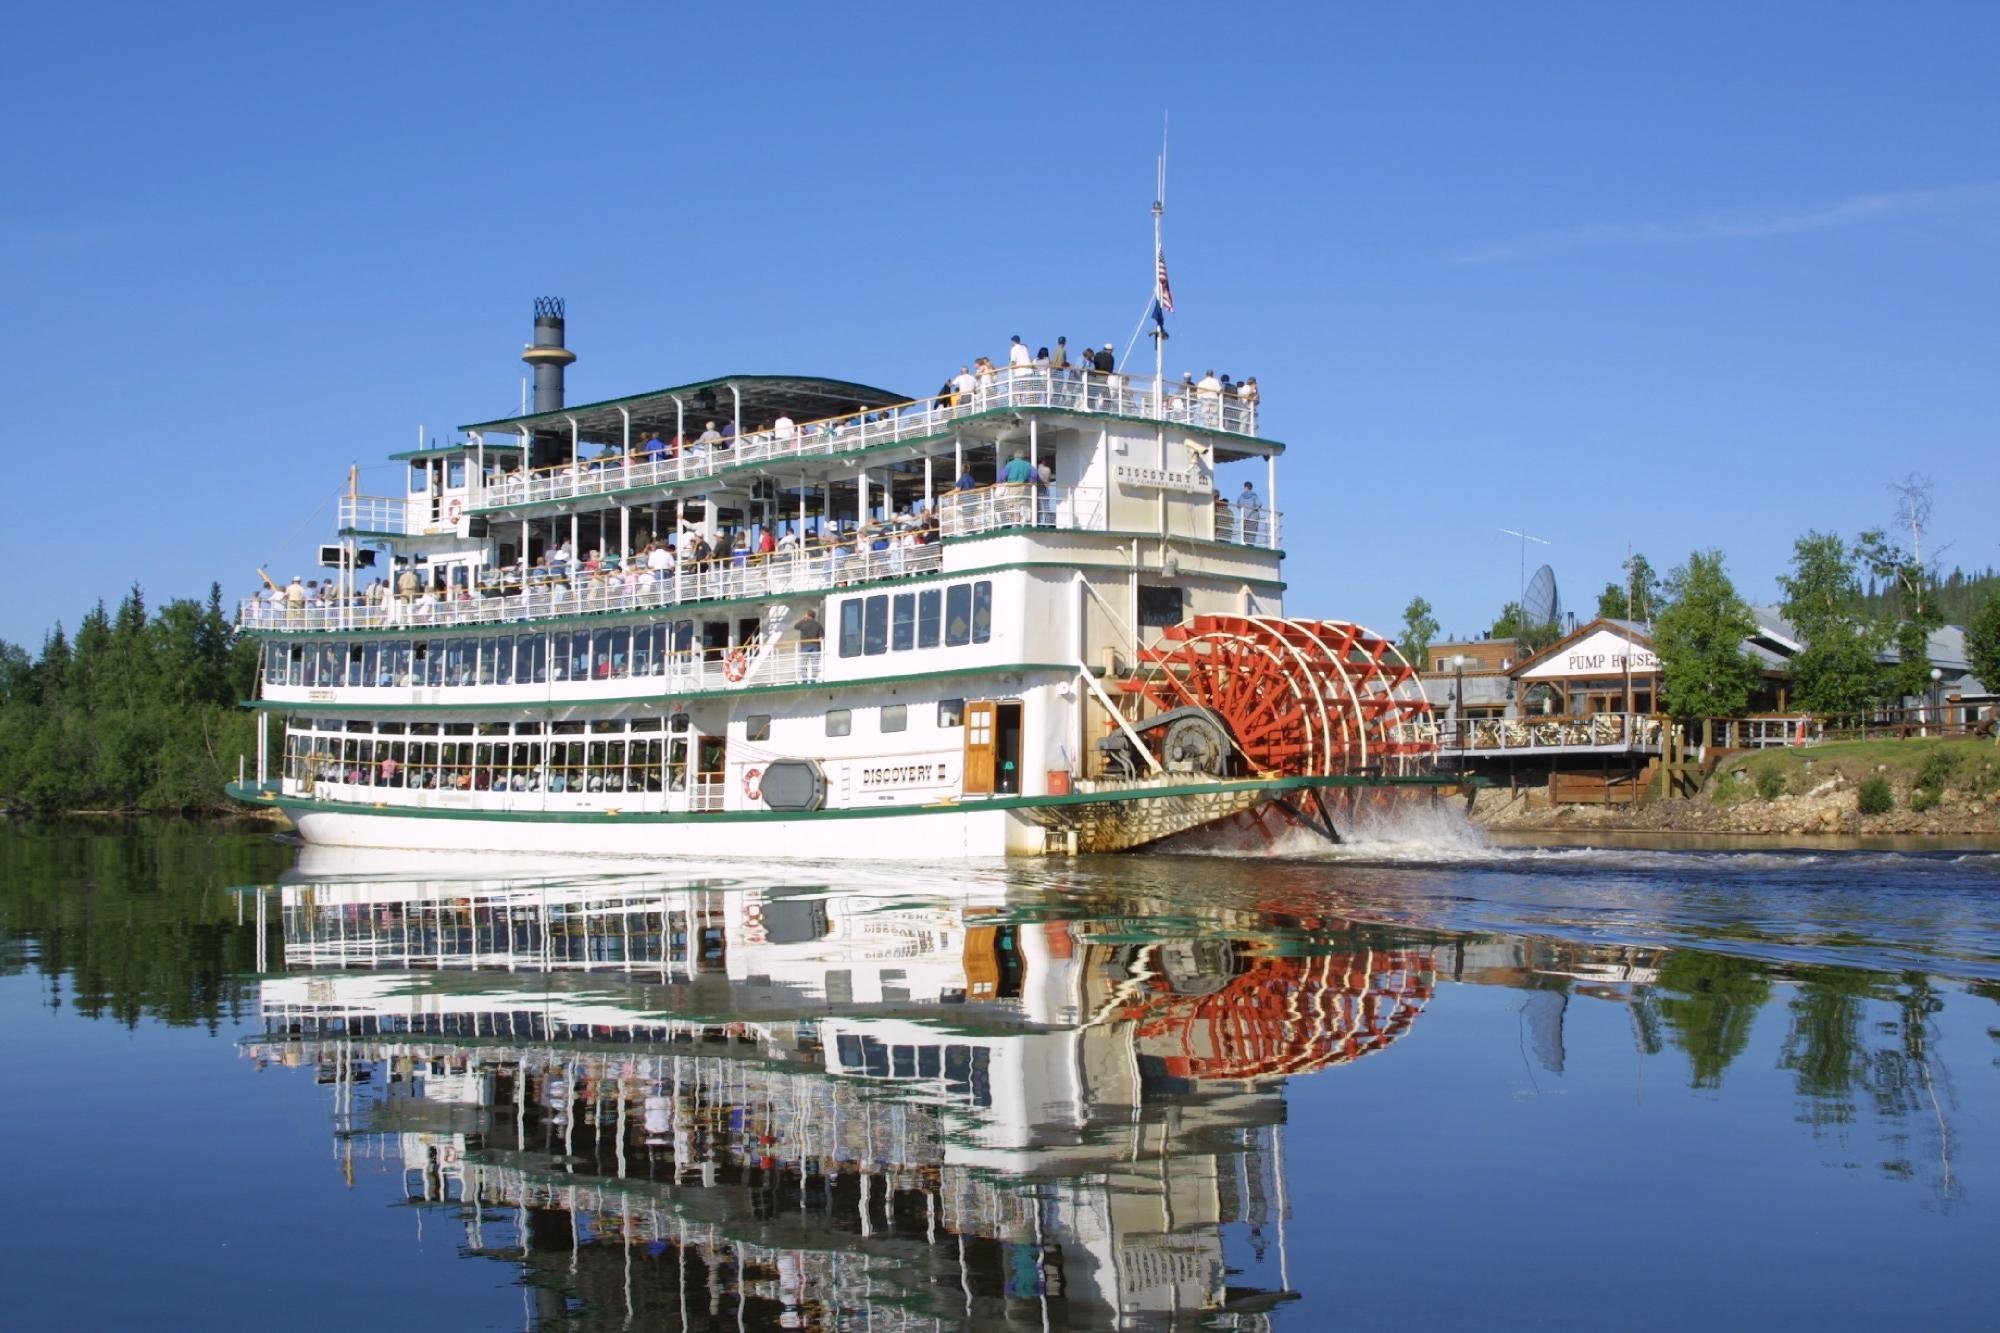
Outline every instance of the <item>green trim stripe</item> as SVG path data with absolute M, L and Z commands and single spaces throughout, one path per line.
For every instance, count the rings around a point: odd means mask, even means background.
M 1001 796 L 917 805 L 862 807 L 802 812 L 760 811 L 680 812 L 536 811 L 504 811 L 403 807 L 380 803 L 339 802 L 278 795 L 253 784 L 228 784 L 227 793 L 234 799 L 260 805 L 276 805 L 288 811 L 316 811 L 367 816 L 537 823 L 611 824 L 748 823 L 878 818 L 1120 803 L 1139 799 L 1266 791 L 1271 793 L 1348 787 L 1375 788 L 1450 789 L 1467 785 L 1458 777 L 1421 777 L 1399 778 L 1342 775 L 1294 777 L 1199 783 L 1176 787 L 1132 789 L 1114 793 L 1092 792 L 1053 796 Z

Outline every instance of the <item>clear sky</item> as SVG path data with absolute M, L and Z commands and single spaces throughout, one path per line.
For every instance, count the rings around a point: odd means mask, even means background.
M 1269 433 L 1289 444 L 1277 500 L 1288 521 L 1289 611 L 1394 626 L 1412 593 L 1428 597 L 1448 632 L 1480 630 L 1518 589 L 1517 527 L 1543 536 L 1571 607 L 1587 613 L 1631 545 L 1664 570 L 1697 547 L 1721 547 L 1744 594 L 1769 599 L 1795 536 L 1812 527 L 1852 533 L 1891 516 L 1887 482 L 1915 470 L 1938 479 L 1935 533 L 1967 567 L 2000 561 L 2000 77 L 2000 4 L 1061 6 L 73 5 L 15 6 L 0 97 L 0 359 L 8 395 L 0 637 L 30 644 L 138 579 L 155 601 L 305 572 L 351 462 L 377 492 L 397 483 L 385 454 L 515 408 L 535 295 L 567 298 L 573 403 L 726 373 L 821 373 L 924 394 L 975 354 L 1001 355 L 1009 338 L 1125 343 L 1149 295 L 1153 176 L 1163 110 L 1172 116 L 1166 251 L 1177 302 L 1167 369 L 1259 376 Z

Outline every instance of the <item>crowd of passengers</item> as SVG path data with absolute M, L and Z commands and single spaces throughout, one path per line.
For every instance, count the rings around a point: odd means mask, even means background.
M 1062 406 L 1068 397 L 1096 410 L 1118 410 L 1126 379 L 1116 371 L 1116 355 L 1109 342 L 1099 349 L 1086 348 L 1073 359 L 1065 337 L 1032 353 L 1018 335 L 1014 335 L 1004 365 L 985 355 L 964 366 L 930 398 L 838 418 L 802 423 L 782 414 L 739 433 L 734 419 L 709 419 L 695 436 L 651 430 L 626 453 L 607 445 L 600 453 L 543 470 L 545 475 L 567 474 L 578 484 L 598 473 L 629 466 L 711 458 L 739 446 L 787 443 L 906 416 L 921 416 L 934 409 L 980 408 L 1009 379 L 1025 373 L 1048 378 L 1052 406 Z M 1246 410 L 1252 426 L 1260 392 L 1255 375 L 1239 382 L 1210 368 L 1199 380 L 1189 371 L 1168 393 L 1164 406 L 1169 420 L 1221 426 L 1228 406 Z M 502 490 L 524 487 L 530 475 L 524 464 L 518 470 L 496 474 L 494 484 Z
M 579 556 L 565 540 L 529 562 L 483 569 L 475 583 L 465 582 L 464 566 L 404 565 L 392 578 L 378 578 L 350 598 L 343 598 L 336 580 L 304 580 L 295 575 L 284 587 L 271 582 L 255 602 L 276 619 L 315 608 L 358 604 L 386 616 L 393 611 L 420 619 L 450 605 L 531 593 L 584 602 L 606 600 L 685 577 L 696 583 L 719 573 L 809 558 L 831 559 L 837 577 L 848 560 L 880 559 L 883 573 L 895 573 L 919 550 L 940 541 L 939 515 L 934 507 L 922 513 L 904 511 L 887 520 L 841 527 L 831 532 L 788 525 L 782 534 L 763 524 L 719 533 L 713 541 L 698 532 L 663 536 L 630 550 L 588 548 Z

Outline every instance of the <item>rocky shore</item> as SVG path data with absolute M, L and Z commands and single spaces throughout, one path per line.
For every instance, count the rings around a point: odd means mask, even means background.
M 1693 797 L 1655 799 L 1638 805 L 1552 805 L 1546 787 L 1486 788 L 1475 794 L 1469 815 L 1475 824 L 1488 829 L 1526 831 L 1614 830 L 1713 834 L 2000 835 L 2000 754 L 1988 743 L 1886 742 L 1901 749 L 1884 750 L 1881 743 L 1729 756 L 1716 763 Z

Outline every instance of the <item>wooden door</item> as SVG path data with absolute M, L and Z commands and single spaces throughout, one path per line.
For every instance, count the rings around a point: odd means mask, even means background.
M 966 705 L 964 719 L 963 791 L 967 794 L 990 794 L 995 790 L 997 705 L 992 701 L 971 701 Z

